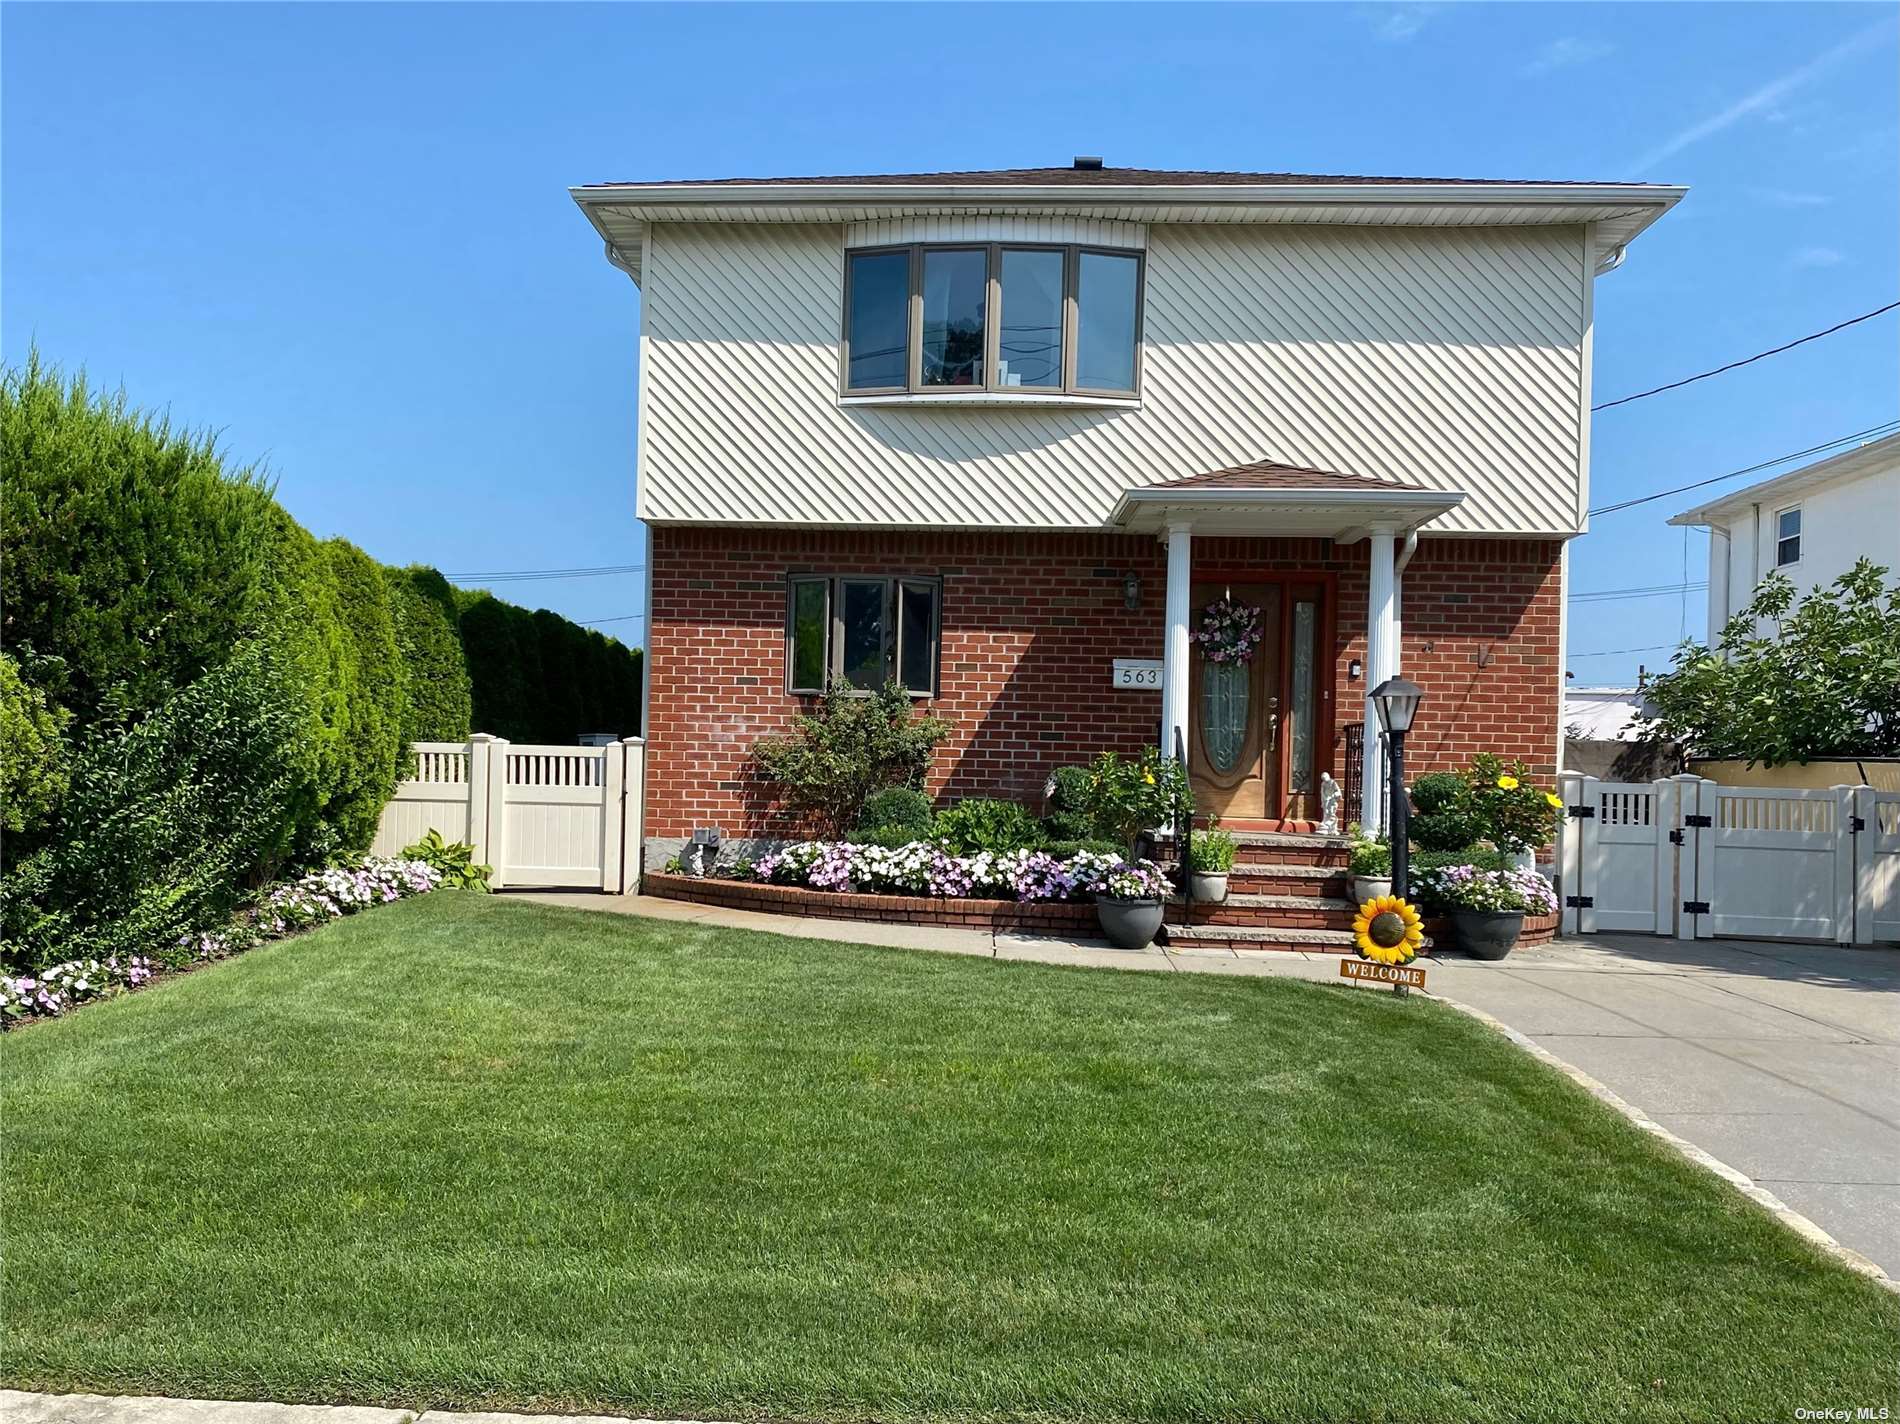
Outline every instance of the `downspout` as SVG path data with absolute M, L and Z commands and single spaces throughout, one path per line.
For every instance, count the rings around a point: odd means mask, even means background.
M 1394 623 L 1394 674 L 1402 673 L 1403 573 L 1418 549 L 1419 533 L 1414 529 L 1407 534 L 1394 562 L 1394 584 L 1393 597 L 1395 614 Z
M 609 263 L 620 270 L 638 285 L 638 279 L 634 270 L 611 241 L 604 241 L 605 256 Z

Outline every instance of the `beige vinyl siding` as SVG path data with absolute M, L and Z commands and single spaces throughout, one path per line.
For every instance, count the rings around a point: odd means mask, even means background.
M 837 391 L 845 226 L 673 224 L 651 228 L 645 264 L 640 516 L 661 521 L 1099 528 L 1124 488 L 1265 458 L 1468 491 L 1467 501 L 1433 528 L 1472 533 L 1569 533 L 1578 529 L 1583 427 L 1587 239 L 1584 228 L 1438 229 L 1207 225 L 1149 227 L 1140 409 L 840 406 Z

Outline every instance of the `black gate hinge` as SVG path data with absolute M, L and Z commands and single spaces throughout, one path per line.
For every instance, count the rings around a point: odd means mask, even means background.
M 1583 819 L 1595 818 L 1595 808 L 1588 805 L 1572 805 L 1567 808 L 1569 814 L 1572 818 Z
M 1713 816 L 1696 814 L 1688 814 L 1683 817 L 1684 824 L 1689 827 L 1706 828 L 1713 828 Z
M 1568 907 L 1585 908 L 1594 908 L 1594 897 L 1590 896 L 1568 895 L 1565 902 Z
M 1682 909 L 1686 914 L 1705 915 L 1711 913 L 1710 902 L 1699 900 L 1683 901 Z
M 1850 833 L 1858 834 L 1866 829 L 1866 821 L 1864 817 L 1852 814 L 1849 818 L 1849 827 Z
M 1684 831 L 1680 829 L 1673 829 L 1668 832 L 1668 838 L 1672 844 L 1679 846 L 1685 844 L 1686 837 Z

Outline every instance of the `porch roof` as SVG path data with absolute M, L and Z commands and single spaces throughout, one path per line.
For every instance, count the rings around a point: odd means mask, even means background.
M 1407 535 L 1464 501 L 1463 491 L 1418 488 L 1383 479 L 1264 460 L 1124 490 L 1113 512 L 1112 523 L 1136 532 L 1155 532 L 1183 523 L 1197 532 L 1330 537 L 1349 542 L 1374 529 Z

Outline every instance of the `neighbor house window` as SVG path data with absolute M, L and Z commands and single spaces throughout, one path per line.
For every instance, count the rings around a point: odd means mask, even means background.
M 846 262 L 843 387 L 846 395 L 967 391 L 1134 396 L 1139 385 L 1143 260 L 1139 252 L 1068 246 L 993 243 L 980 245 L 920 245 L 850 251 Z
M 937 690 L 941 615 L 941 581 L 933 577 L 843 575 L 839 576 L 799 575 L 789 578 L 787 596 L 787 692 L 816 695 L 835 683 L 847 683 L 855 691 L 870 692 L 895 679 L 914 696 L 934 696 Z
M 1776 558 L 1777 568 L 1799 562 L 1801 555 L 1801 510 L 1799 506 L 1779 512 L 1777 519 Z

